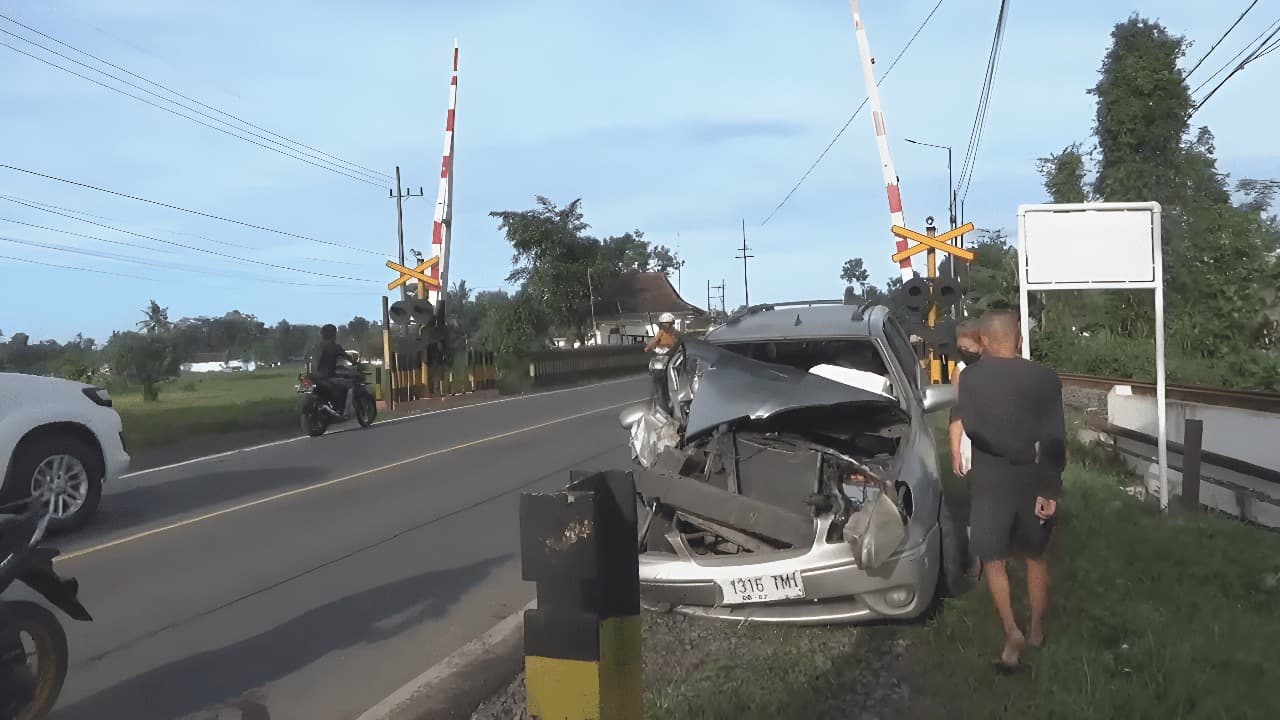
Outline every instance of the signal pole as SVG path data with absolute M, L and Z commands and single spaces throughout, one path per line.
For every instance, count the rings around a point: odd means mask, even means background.
M 747 240 L 745 230 L 745 219 L 743 219 L 742 229 L 743 235 L 743 242 L 740 255 L 734 257 L 743 261 L 744 302 L 744 306 L 750 306 L 749 299 L 748 266 L 748 259 L 755 257 L 749 254 L 749 248 L 747 245 Z
M 398 251 L 399 262 L 403 267 L 405 263 L 404 227 L 403 218 L 403 198 L 423 197 L 423 191 L 421 187 L 416 195 L 411 192 L 406 194 L 402 189 L 400 167 L 396 166 L 396 187 L 394 191 L 389 190 L 389 197 L 396 199 L 397 219 Z M 407 284 L 401 285 L 401 300 L 408 299 Z

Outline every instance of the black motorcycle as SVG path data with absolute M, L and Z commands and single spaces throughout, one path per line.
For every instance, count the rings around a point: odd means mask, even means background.
M 39 720 L 48 716 L 57 700 L 68 670 L 69 656 L 66 634 L 57 616 L 43 605 L 24 600 L 0 600 L 0 720 Z M 32 503 L 19 514 L 0 515 L 0 593 L 4 593 L 15 580 L 25 584 L 76 621 L 91 621 L 92 617 L 78 599 L 78 582 L 74 579 L 60 577 L 53 568 L 53 560 L 60 552 L 40 545 L 52 515 L 52 504 Z M 0 507 L 2 513 L 14 507 Z
M 301 427 L 304 433 L 312 437 L 323 436 L 331 423 L 342 422 L 348 393 L 340 392 L 338 398 L 326 398 L 315 377 L 308 373 L 301 373 L 296 388 L 300 398 Z M 355 358 L 351 358 L 351 364 L 337 367 L 335 376 L 354 388 L 350 398 L 354 406 L 352 414 L 361 427 L 368 427 L 374 423 L 377 415 L 376 399 L 368 387 L 367 375 L 363 365 Z

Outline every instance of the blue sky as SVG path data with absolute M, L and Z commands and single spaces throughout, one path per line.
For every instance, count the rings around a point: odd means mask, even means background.
M 787 205 L 764 228 L 760 225 L 864 97 L 849 6 L 839 0 L 652 2 L 569 1 L 184 3 L 159 0 L 19 2 L 5 4 L 3 13 L 123 67 L 327 152 L 388 172 L 399 163 L 408 186 L 426 188 L 426 199 L 407 202 L 407 246 L 428 249 L 454 37 L 461 43 L 452 275 L 479 289 L 502 287 L 510 252 L 488 211 L 529 208 L 538 193 L 562 204 L 581 196 L 587 220 L 601 236 L 640 227 L 652 242 L 681 246 L 684 296 L 702 305 L 707 281 L 727 280 L 730 307 L 742 302 L 741 266 L 734 256 L 746 218 L 754 301 L 840 295 L 839 267 L 846 257 L 862 256 L 879 282 L 894 274 L 887 208 L 869 116 L 859 117 Z M 0 255 L 95 268 L 138 277 L 93 275 L 0 259 L 0 330 L 63 339 L 81 331 L 103 342 L 113 329 L 131 327 L 152 297 L 178 317 L 241 310 L 267 321 L 322 322 L 377 316 L 395 247 L 395 212 L 386 190 L 335 176 L 143 105 L 0 47 L 0 162 L 386 254 L 385 258 L 255 231 L 1 170 L 0 193 L 98 215 L 137 232 L 268 262 L 378 281 L 363 283 L 316 279 L 317 286 L 270 284 L 266 280 L 308 283 L 315 278 L 237 263 L 143 240 L 0 201 L 0 216 L 170 251 L 129 248 L 0 221 L 0 235 L 205 268 L 240 277 L 204 276 L 0 242 Z M 1088 136 L 1094 108 L 1089 95 L 1113 24 L 1135 10 L 1194 40 L 1197 58 L 1247 3 L 1228 3 L 1216 17 L 1201 2 L 1092 0 L 1069 5 L 1015 0 L 966 213 L 980 227 L 1011 226 L 1019 203 L 1044 201 L 1034 159 Z M 986 62 L 998 0 L 947 0 L 881 89 L 909 226 L 946 216 L 946 153 L 904 143 L 904 137 L 953 146 L 958 174 Z M 1237 177 L 1280 177 L 1280 135 L 1274 132 L 1280 58 L 1263 59 L 1233 79 L 1196 118 L 1216 132 L 1220 166 Z M 936 0 L 863 0 L 873 52 L 884 69 Z M 1206 65 L 1212 71 L 1277 16 L 1275 4 L 1263 3 Z

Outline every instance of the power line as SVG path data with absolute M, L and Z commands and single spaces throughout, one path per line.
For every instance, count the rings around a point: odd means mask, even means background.
M 149 277 L 125 274 L 88 268 L 62 265 L 6 255 L 0 255 L 0 259 L 27 263 L 56 268 L 64 271 L 69 270 L 79 272 L 85 272 L 134 279 L 149 281 L 154 281 L 154 279 Z
M 382 176 L 374 171 L 364 171 L 338 166 L 334 163 L 318 155 L 298 150 L 268 137 L 234 125 L 206 112 L 187 106 L 137 84 L 70 57 L 53 49 L 7 30 L 0 28 L 0 32 L 27 43 L 62 59 L 89 70 L 100 74 L 166 102 L 236 130 L 289 150 L 297 152 L 326 164 L 325 169 L 330 169 L 326 165 L 334 165 L 344 171 L 349 171 L 364 176 L 371 180 L 383 180 Z M 136 99 L 140 99 L 127 93 L 123 93 Z M 65 70 L 62 66 L 52 65 Z
M 1280 19 L 1277 19 L 1251 40 L 1229 60 L 1216 71 L 1197 86 L 1191 93 L 1193 95 L 1197 93 L 1216 78 L 1219 74 L 1226 70 L 1230 67 L 1256 43 L 1275 27 L 1280 24 Z M 1264 45 L 1267 41 L 1263 40 Z
M 55 228 L 4 217 L 0 217 L 0 221 L 3 221 L 36 229 L 64 234 L 71 236 L 94 240 L 117 245 L 156 252 L 167 253 L 173 253 L 173 250 L 162 248 L 156 248 L 144 245 L 83 234 L 63 229 Z
M 1002 0 L 998 15 L 986 72 L 979 96 L 979 103 L 965 156 L 960 173 L 960 178 L 956 185 L 957 191 L 962 185 L 965 189 L 957 193 L 961 202 L 965 199 L 972 182 L 977 157 L 985 130 L 990 98 L 1001 52 L 1009 5 L 1008 0 Z
M 381 187 L 381 183 L 342 171 L 333 167 L 315 162 L 273 146 L 262 143 L 203 121 L 90 77 L 18 48 L 1 40 L 1 46 L 77 77 L 155 108 L 189 120 L 203 126 L 260 147 L 294 159 L 312 166 L 370 185 Z
M 1243 11 L 1231 26 L 1227 28 L 1217 40 L 1192 68 L 1184 75 L 1184 79 L 1189 78 L 1239 24 L 1257 4 L 1259 0 L 1253 0 L 1249 6 Z
M 32 240 L 5 236 L 0 236 L 0 241 L 61 252 L 147 266 L 170 271 L 188 272 L 203 275 L 218 276 L 255 282 L 310 287 L 340 287 L 333 284 L 296 282 L 256 276 L 239 275 L 220 269 L 211 269 L 201 266 L 195 266 L 178 263 L 167 263 L 148 260 L 131 256 Z
M 119 223 L 124 223 L 128 221 L 88 213 L 70 208 L 11 195 L 0 195 L 0 198 L 28 206 L 38 210 L 47 211 L 51 209 L 58 210 L 79 216 Z M 211 238 L 200 234 L 171 230 L 160 230 L 170 234 L 193 237 L 213 243 L 221 245 L 251 250 L 256 249 L 249 246 Z M 68 232 L 61 230 L 53 229 L 57 232 Z M 167 250 L 163 252 L 172 252 Z
M 1243 60 L 1214 87 L 1195 104 L 1188 115 L 1188 118 L 1192 116 L 1210 99 L 1235 75 L 1264 54 L 1263 49 L 1268 53 L 1275 49 L 1275 45 L 1269 45 L 1280 32 L 1280 26 L 1270 32 Z M 1254 46 L 1257 39 L 1245 48 Z M 1273 25 L 1280 24 L 1278 19 Z
M 259 265 L 276 269 L 335 279 L 362 282 L 377 282 L 371 280 L 331 274 L 246 258 L 159 238 L 88 220 L 52 210 L 45 210 L 50 213 L 88 224 L 145 239 L 235 261 Z
M 294 145 L 314 152 L 333 161 L 381 179 L 390 179 L 389 174 L 344 159 L 258 125 L 189 96 L 79 48 L 1 13 L 0 18 L 102 64 L 149 84 L 184 100 L 232 119 L 248 127 L 256 129 Z M 177 103 L 145 89 L 137 85 L 75 60 L 20 36 L 7 31 L 2 31 L 84 67 L 88 68 L 172 103 Z
M 174 205 L 84 183 L 6 164 L 0 163 L 1 168 L 23 173 L 34 176 L 137 201 L 241 226 L 320 244 L 372 255 L 382 255 L 377 252 L 329 241 L 321 240 L 312 237 L 272 228 Z
M 851 124 L 868 102 L 868 98 L 864 98 L 861 104 L 857 107 L 831 141 L 794 186 L 761 224 L 762 227 L 767 224 L 776 213 L 786 204 Z M 912 45 L 921 32 L 942 4 L 942 0 L 939 0 L 917 28 L 911 37 L 893 60 L 888 68 L 877 82 L 877 86 L 883 83 L 905 53 Z

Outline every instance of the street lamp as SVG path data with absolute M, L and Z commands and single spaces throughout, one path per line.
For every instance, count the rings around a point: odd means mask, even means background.
M 948 178 L 949 204 L 949 211 L 950 227 L 953 228 L 957 226 L 956 206 L 956 197 L 953 185 L 952 172 L 952 148 L 948 145 L 940 145 L 904 138 L 906 142 L 923 146 L 946 150 L 947 154 Z

